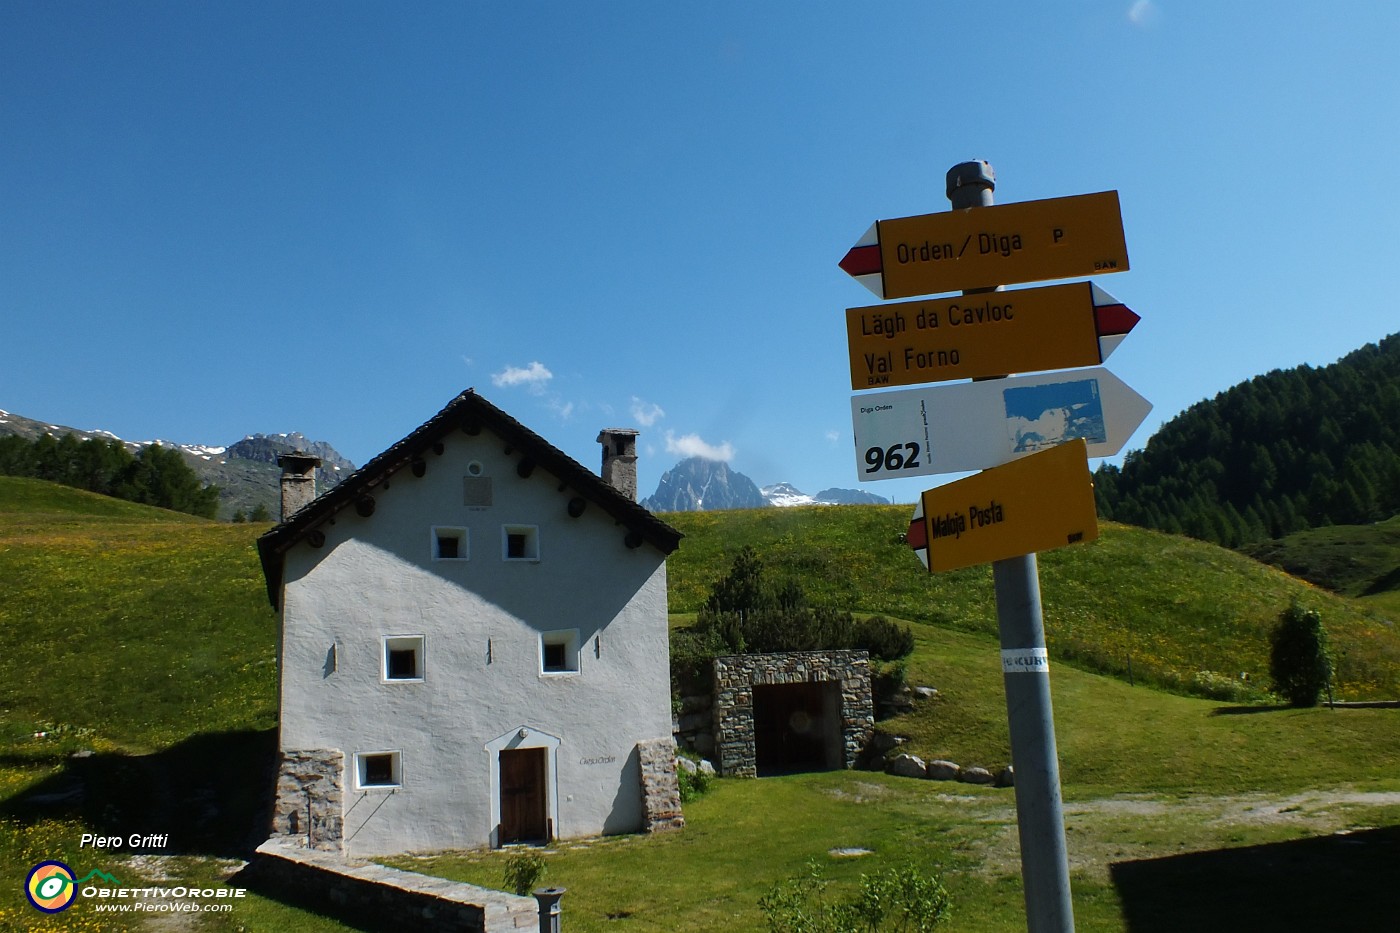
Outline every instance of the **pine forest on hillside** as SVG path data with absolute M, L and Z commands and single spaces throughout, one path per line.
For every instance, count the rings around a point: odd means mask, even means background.
M 1261 375 L 1195 405 L 1165 424 L 1141 451 L 1129 452 L 1121 468 L 1104 463 L 1094 475 L 1100 518 L 1186 535 L 1231 547 L 1321 526 L 1371 523 L 1400 513 L 1400 333 L 1367 345 L 1326 367 L 1302 366 Z
M 31 441 L 17 435 L 0 436 L 0 474 L 44 480 L 138 503 L 184 512 L 213 519 L 218 505 L 219 488 L 203 484 L 178 451 L 158 444 L 150 444 L 133 455 L 120 440 L 95 438 L 80 441 L 70 433 L 58 438 L 45 434 Z

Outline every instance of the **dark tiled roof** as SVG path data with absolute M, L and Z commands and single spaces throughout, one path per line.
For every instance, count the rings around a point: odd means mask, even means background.
M 484 398 L 469 389 L 456 397 L 437 415 L 258 539 L 258 547 L 271 603 L 278 607 L 285 552 L 344 508 L 353 505 L 378 484 L 410 464 L 439 441 L 456 430 L 476 434 L 485 428 L 502 438 L 521 457 L 520 464 L 541 468 L 556 476 L 560 482 L 605 511 L 628 530 L 631 541 L 650 544 L 668 555 L 677 548 L 683 535 Z

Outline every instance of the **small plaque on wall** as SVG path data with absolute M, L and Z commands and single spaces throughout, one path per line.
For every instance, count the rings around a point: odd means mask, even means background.
M 491 477 L 481 476 L 467 476 L 463 478 L 464 490 L 464 506 L 483 508 L 492 506 L 492 482 Z

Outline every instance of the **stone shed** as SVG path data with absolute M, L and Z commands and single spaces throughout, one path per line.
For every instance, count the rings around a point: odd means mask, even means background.
M 800 771 L 831 770 L 853 767 L 874 730 L 874 712 L 868 652 L 861 650 L 837 650 L 718 657 L 714 661 L 713 714 L 716 764 L 721 775 L 754 777 Z

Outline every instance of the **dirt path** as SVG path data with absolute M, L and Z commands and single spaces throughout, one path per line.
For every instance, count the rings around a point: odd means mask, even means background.
M 1067 845 L 1071 870 L 1107 883 L 1112 863 L 1160 857 L 1190 851 L 1238 847 L 1310 836 L 1347 833 L 1400 822 L 1400 792 L 1370 792 L 1341 787 L 1282 796 L 1260 793 L 1218 796 L 1121 795 L 1109 798 L 1069 801 L 1064 804 Z M 999 828 L 981 840 L 982 871 L 995 875 L 1020 873 L 1020 865 L 1014 805 L 984 810 L 977 822 Z

